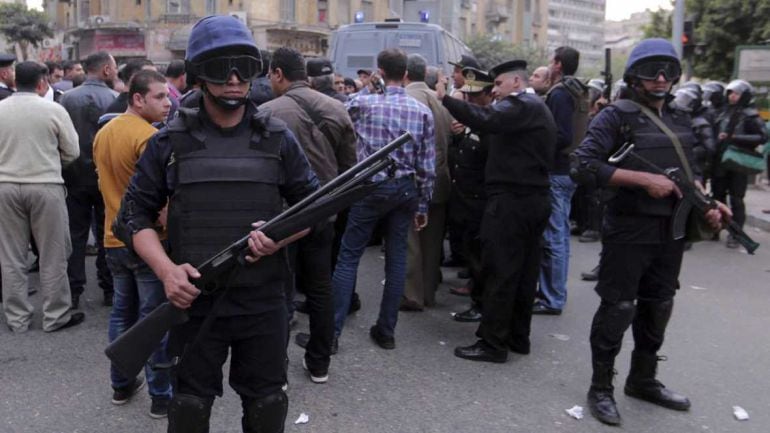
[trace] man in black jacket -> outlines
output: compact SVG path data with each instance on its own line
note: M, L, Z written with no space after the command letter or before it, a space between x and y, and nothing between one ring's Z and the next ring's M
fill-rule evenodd
M493 94L498 101L495 105L483 107L447 96L442 86L438 86L438 94L444 105L457 120L472 129L490 135L487 163L485 170L485 188L488 198L481 226L482 264L486 278L483 300L484 311L481 323L476 334L480 339L472 346L455 348L455 355L466 359L501 363L507 360L509 350L526 355L530 350L529 334L532 310L542 250L542 237L550 212L548 171L552 167L556 140L556 128L551 113L538 96L526 93L528 75L525 61L513 60L496 66L488 72L494 80Z

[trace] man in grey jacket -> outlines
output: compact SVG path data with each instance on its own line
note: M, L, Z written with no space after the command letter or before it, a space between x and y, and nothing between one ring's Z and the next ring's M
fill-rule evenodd
M405 82L406 93L429 108L433 114L434 120L436 162L435 166L436 176L433 193L428 212L428 224L422 231L410 230L408 237L407 274L404 296L401 305L401 310L412 311L421 311L424 306L430 306L434 303L436 291L440 282L440 265L446 217L446 210L450 189L450 180L447 162L447 153L451 132L452 117L436 97L436 93L428 87L425 81L427 66L426 60L420 54L410 54L407 60L407 74Z
M352 122L342 103L311 88L308 84L305 61L298 51L288 48L279 48L273 54L270 66L270 82L276 98L261 105L258 109L271 111L272 115L284 121L300 142L322 185L326 183L356 163L356 136ZM306 306L310 321L310 335L299 333L296 342L307 349L303 363L314 383L323 383L327 381L334 334L334 312L331 287L332 255L332 244L335 230L331 223L318 224L311 234L297 242L296 282L306 295Z
M40 285L43 296L43 330L47 332L55 331L80 324L84 319L84 313L72 313L70 289L66 274L67 258L71 249L67 220L64 183L61 172L62 166L73 162L79 155L76 132L66 111L57 104L42 97L48 88L46 67L38 62L28 61L17 64L15 69L18 92L0 102L0 223L0 261L2 269L4 300L3 304L7 326L15 333L25 332L30 325L33 308L27 297L27 261L30 233L40 246Z
M62 98L61 103L70 115L79 137L80 157L64 171L64 178L67 189L67 205L73 250L69 260L68 274L72 295L73 306L77 308L86 283L85 262L85 252L89 231L93 222L96 228L95 234L98 251L96 263L99 286L104 292L103 304L111 307L113 291L111 275L107 266L103 247L104 217L104 204L97 183L97 178L92 153L93 141L98 128L99 117L106 112L110 104L114 101L116 94L110 87L117 76L117 67L114 58L106 52L97 52L87 57L85 64L87 79L82 85L66 93Z

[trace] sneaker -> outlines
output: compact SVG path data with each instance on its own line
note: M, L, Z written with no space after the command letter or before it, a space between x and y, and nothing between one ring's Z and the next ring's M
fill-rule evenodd
M130 384L123 387L115 388L113 393L112 402L115 405L122 405L128 402L136 393L139 390L144 386L145 382L144 377L136 377L134 382Z
M732 235L728 237L726 247L732 249L737 249L740 245L736 238L735 239Z
M382 348L387 350L391 350L395 349L395 341L394 337L388 337L382 333L377 325L375 325L370 328L370 336L378 346Z
M322 370L314 369L312 370L308 368L307 363L305 358L303 358L303 367L308 373L312 382L318 384L322 384L328 382L328 369Z
M168 414L170 399L161 397L152 397L151 407L149 414L151 418L158 419L166 418Z

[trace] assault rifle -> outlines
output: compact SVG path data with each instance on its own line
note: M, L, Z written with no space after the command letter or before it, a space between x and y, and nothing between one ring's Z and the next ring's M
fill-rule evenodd
M604 77L605 85L603 95L604 100L605 98L607 105L611 103L612 90L613 80L611 60L611 49L606 47L605 52L605 70L600 74Z
M371 193L378 185L367 181L373 176L386 169L391 177L394 173L395 165L389 154L412 139L410 133L405 133L394 140L348 170L269 221L259 227L260 231L275 241L284 239L334 215ZM165 302L113 341L104 351L117 369L127 377L135 377L142 369L163 338L170 329L187 321L188 317L186 311ZM249 253L248 234L225 248L197 267L201 277L191 281L201 291L201 295L210 295L222 287L214 283L223 275L247 264L245 258ZM154 366L158 368L167 368L177 363L177 358L170 365Z
M684 238L686 234L686 227L689 215L693 208L703 216L709 211L718 207L716 201L706 196L691 182L686 179L679 168L673 168L663 169L633 151L635 146L631 143L626 143L614 154L609 159L609 163L616 164L629 157L639 162L654 172L668 177L678 188L682 194L682 199L677 203L672 221L672 231L674 239L678 240ZM752 256L760 244L752 240L731 218L727 223L726 229Z

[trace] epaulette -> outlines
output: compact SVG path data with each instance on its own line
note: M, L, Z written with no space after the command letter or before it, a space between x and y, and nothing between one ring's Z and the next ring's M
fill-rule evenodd
M633 102L629 100L625 99L619 99L610 104L609 106L614 107L624 114L636 114L641 111L639 107Z
M272 112L270 109L262 108L257 111L251 118L251 124L254 129L261 132L265 136L269 136L270 133L276 133L285 131L287 127L286 123L279 119L272 117Z

